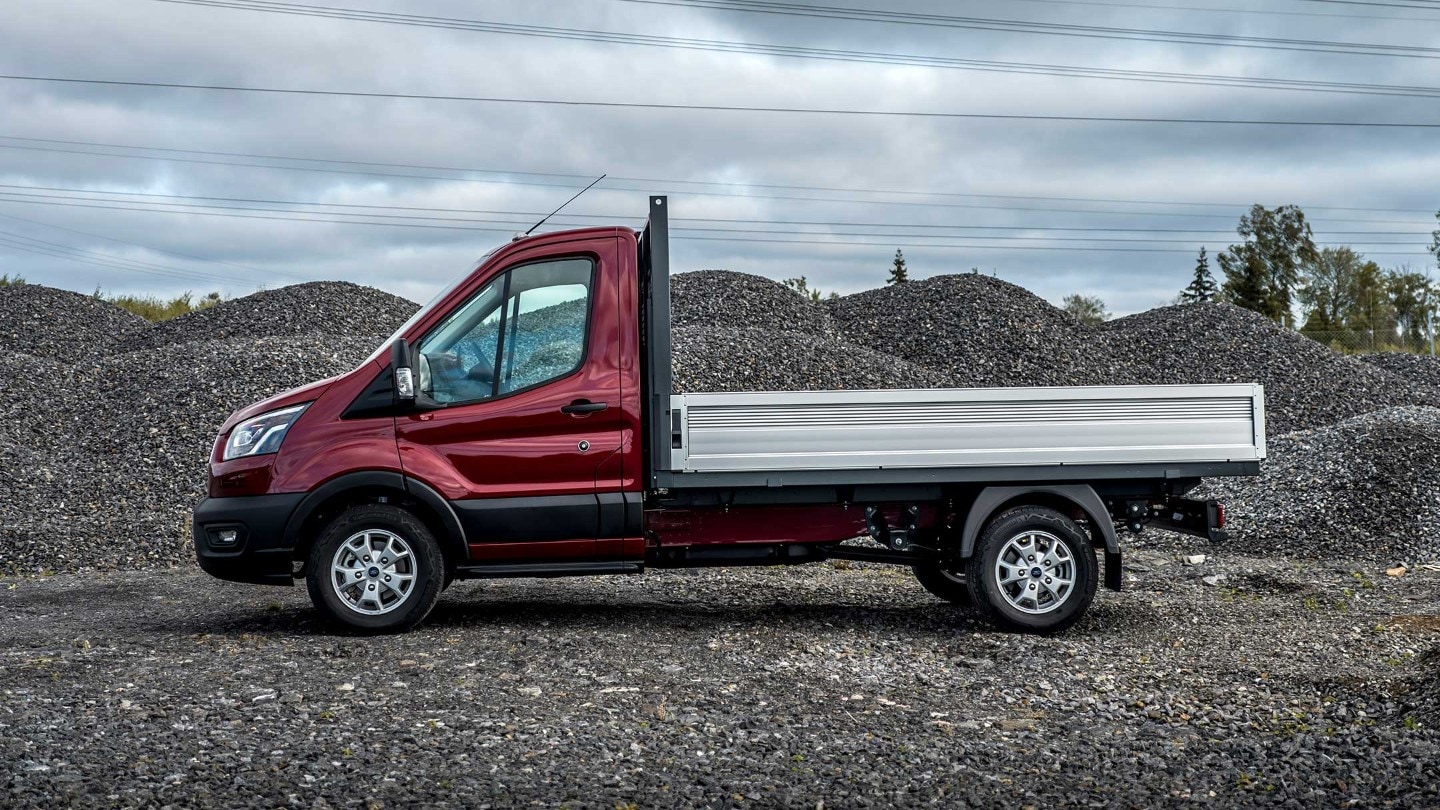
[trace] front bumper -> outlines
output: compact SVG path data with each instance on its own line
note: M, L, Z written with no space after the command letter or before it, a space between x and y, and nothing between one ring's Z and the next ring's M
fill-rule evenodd
M193 512L193 538L199 566L214 577L237 582L278 585L293 585L293 545L286 539L286 527L305 493L203 499ZM235 531L235 542L224 543L222 533Z

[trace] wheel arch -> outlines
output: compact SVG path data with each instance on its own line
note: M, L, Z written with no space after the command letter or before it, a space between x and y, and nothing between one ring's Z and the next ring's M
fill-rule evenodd
M1047 506L1066 513L1078 509L1088 519L1092 542L1098 547L1103 547L1108 554L1120 554L1118 536L1104 502L1089 484L1058 485L1000 486L988 487L979 492L967 513L960 538L960 557L965 560L972 556L977 539L984 526L993 517L1015 506L1028 505Z
M349 473L330 480L311 491L296 508L285 527L286 544L293 548L293 559L303 563L308 560L311 548L326 522L345 509L358 504L392 502L413 512L435 535L445 556L446 566L451 568L469 558L464 530L451 506L440 494L423 482L395 471L372 470Z

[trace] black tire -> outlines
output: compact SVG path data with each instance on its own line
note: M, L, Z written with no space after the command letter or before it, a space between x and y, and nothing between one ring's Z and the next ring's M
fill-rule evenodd
M372 634L405 632L423 621L437 603L445 583L445 562L438 542L425 524L409 512L393 505L368 504L353 507L340 514L325 528L312 549L307 567L307 584L312 603L327 619L351 629ZM373 581L366 577L372 568L385 572L373 563L363 567L361 581L399 603L383 612L366 614L342 598L332 583L332 565L341 546L365 532L388 533L398 538L408 547L413 563L396 563L402 570L396 570L397 577L412 576L409 589L402 599L377 578ZM380 542L384 538L377 533L373 541Z
M968 581L976 605L983 617L1004 630L1044 634L1060 632L1074 625L1083 615L1093 600L1098 581L1098 567L1091 539L1074 521L1053 509L1036 506L1024 506L1009 510L991 520L980 534L968 565ZM1014 581L1015 589L1002 589L996 565L1012 540L1020 541L1028 536L1029 542L1037 544L1058 542L1064 546L1069 558L1061 565L1068 564L1073 571L1072 583L1059 599L1058 605L1051 607L1057 597L1047 591L1043 553L1021 563L1042 574L1032 580ZM1007 593L1019 593L1018 601L1032 601L1028 611L1013 604ZM1008 557L1011 563L1020 562L1012 547Z
M947 564L937 561L929 561L915 565L912 569L918 581L925 590L942 600L961 606L969 606L974 603L967 583L963 578L963 567L958 578L951 568L955 563Z

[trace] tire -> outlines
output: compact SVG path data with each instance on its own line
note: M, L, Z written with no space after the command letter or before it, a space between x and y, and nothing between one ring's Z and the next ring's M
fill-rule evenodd
M1007 631L1047 634L1067 630L1081 618L1093 600L1098 581L1098 567L1091 539L1074 521L1050 508L1025 505L1008 511L991 520L978 538L974 552L967 562L968 580L976 605L983 617ZM1069 584L1064 586L1062 574L1069 574Z
M951 567L938 561L916 564L912 569L918 581L925 590L942 600L961 606L971 606L973 602L969 587L963 577L958 577L953 573Z
M368 504L350 508L334 519L324 530L313 547L308 563L307 584L312 603L327 619L351 629L370 634L405 632L423 621L436 604L445 583L445 562L438 542L428 528L410 512L392 505Z

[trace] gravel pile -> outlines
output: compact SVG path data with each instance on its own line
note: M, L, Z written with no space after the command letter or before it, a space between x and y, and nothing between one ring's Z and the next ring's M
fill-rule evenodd
M1425 407L1390 408L1348 419L1332 426L1289 434L1269 441L1269 455L1258 478L1214 479L1206 484L1212 496L1226 503L1233 545L1241 551L1303 557L1362 557L1387 562L1431 562L1440 559L1440 409Z
M119 351L132 351L159 346L236 337L243 338L308 335L389 335L419 308L415 303L379 290L350 283L325 281L305 283L260 292L162 322L120 343Z
M991 277L974 274L942 276L863 292L831 302L834 317L844 336L874 351L895 356L942 372L949 386L960 387L1098 384L1114 383L1117 366L1105 344L1093 338L1094 330L1024 289Z
M757 327L740 328L688 327L673 330L673 363L675 392L783 390L842 390L888 388L921 388L942 387L947 383L942 373L892 357L822 336Z
M45 385L13 395L0 387L0 486L14 495L0 499L0 574L93 568L144 568L194 564L189 541L189 511L204 494L206 465L220 423L235 410L295 386L351 370L372 351L383 336L235 338L164 345L135 352L102 356L75 366L16 354L0 361L0 385L15 378L10 369L43 370Z
M1417 385L1426 386L1440 390L1440 357L1396 352L1385 352L1361 355L1357 358L1368 364L1385 370L1404 378Z
M145 320L127 311L94 297L34 284L0 286L0 353L18 352L35 356L57 358L86 359L95 353L107 351L114 344L148 329L150 325Z
M770 279L748 274L717 270L706 270L675 275L671 280L672 326L733 327L799 332L814 335L829 335L835 327L825 304L812 301Z
M1344 356L1310 339L1283 328L1256 313L1226 304L1168 306L1105 323L1102 332L1113 356L1132 366L1122 381L1139 384L1258 382L1266 386L1267 426L1270 435L1328 425L1343 419L1393 405L1440 405L1440 391L1352 357Z

